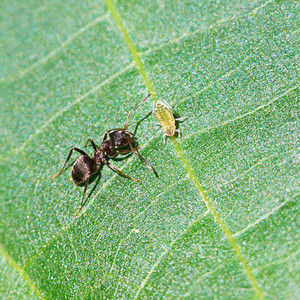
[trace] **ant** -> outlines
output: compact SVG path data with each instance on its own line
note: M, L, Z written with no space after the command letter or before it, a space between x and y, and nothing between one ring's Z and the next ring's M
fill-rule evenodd
M90 177L98 172L103 163L119 174L136 182L140 182L140 180L131 177L125 174L108 162L107 158L114 158L120 153L124 154L133 153L137 155L147 166L150 171L154 172L152 167L138 152L138 147L134 148L132 144L135 141L134 134L126 130L129 126L129 119L132 113L144 103L151 95L151 93L145 97L140 104L131 111L129 113L126 120L124 128L118 128L109 130L104 134L103 141L98 149L96 145L92 139L88 139L86 145L90 142L94 150L94 154L92 158L85 152L79 148L73 147L70 151L68 156L60 172L53 176L53 179L57 177L62 173L74 150L78 152L82 155L77 159L73 165L72 170L72 176L73 182L77 185L85 184L85 186L82 198L81 203L77 211L74 215L74 218L79 213L83 205L86 192ZM130 149L122 149L129 145Z

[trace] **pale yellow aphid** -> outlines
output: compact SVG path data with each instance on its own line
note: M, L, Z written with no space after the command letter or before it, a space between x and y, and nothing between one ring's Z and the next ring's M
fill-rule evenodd
M164 137L163 135L164 143L165 145L165 137L167 136L171 137L175 135L177 131L180 138L180 133L179 129L176 129L176 126L175 121L185 119L183 118L179 119L175 119L173 113L171 106L166 102L164 101L157 101L157 102L153 104L153 113L156 117L160 125L164 131Z

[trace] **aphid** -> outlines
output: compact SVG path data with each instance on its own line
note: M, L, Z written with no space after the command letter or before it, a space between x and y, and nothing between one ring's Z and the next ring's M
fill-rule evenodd
M128 114L124 128L118 128L107 131L104 135L103 140L99 148L97 147L92 139L88 139L87 143L90 142L94 150L93 157L90 157L87 153L80 149L75 147L71 149L67 158L60 172L52 177L54 179L62 173L74 150L78 152L82 155L77 159L73 165L72 170L72 176L73 182L77 185L85 184L85 186L82 198L81 203L77 211L74 215L75 216L79 213L83 205L86 192L90 177L98 172L103 163L121 175L134 181L139 182L141 181L125 174L108 162L108 158L114 158L120 153L126 154L132 152L145 162L151 172L153 172L152 166L138 153L138 149L133 147L132 143L135 141L134 134L126 130L129 125L128 121L132 113L138 108L152 95L150 93L141 103ZM129 145L129 149L125 148Z
M175 120L174 116L173 111L170 105L165 101L159 101L153 103L153 113L156 117L160 125L164 131L164 137L163 135L164 145L166 136L173 137L177 131L180 138L180 130L175 128L177 127L176 126L175 121L181 121L185 119L186 118L176 118Z

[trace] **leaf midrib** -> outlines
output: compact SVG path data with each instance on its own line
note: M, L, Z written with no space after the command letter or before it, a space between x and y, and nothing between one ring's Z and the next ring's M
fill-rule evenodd
M65 226L53 237L40 247L38 251L32 256L28 259L27 263L23 266L24 269L28 268L33 260L37 257L52 243L73 225L75 221L84 215L88 216L87 212L90 207L97 198L98 195L119 175L113 174L110 178L106 180L99 190L92 198L84 208L78 218L71 219L73 220ZM159 197L164 194L168 191L175 186L180 183L188 180L188 176L181 180L171 185L168 185L164 191L155 196L151 201L147 207L136 216L133 220L134 222L141 215L143 215L152 205L158 201ZM289 200L276 207L263 216L258 219L253 223L247 226L243 229L233 234L235 236L242 234L250 228L257 224L261 221L272 215L283 206L287 204L291 200ZM242 172L237 176L231 180L223 184L219 185L212 189L206 189L210 192L213 191L217 188L220 188L230 183L235 181L246 174L251 170L264 162L269 159L275 156L275 154L267 157L263 158L253 165L248 169L246 171ZM143 149L154 139L158 137L161 134L159 133L155 135L142 146ZM128 158L128 161L124 165L119 168L122 170L130 163L132 158Z
M260 299L264 299L264 296L259 286L257 281L252 272L236 241L231 232L214 208L212 204L209 200L206 194L204 189L200 183L195 175L193 170L191 166L185 157L175 137L171 137L171 140L177 153L181 160L192 182L193 182L201 196L207 207L213 216L215 220L221 228L225 234L228 240L231 244L234 250L236 255L242 264L249 281L250 281L256 294ZM116 23L118 27L124 38L126 44L132 56L148 90L149 93L154 91L151 83L147 75L143 65L139 57L137 50L121 20L111 0L105 0L107 7L110 12L112 17ZM151 276L147 277L149 272L146 277L148 279L143 281L141 286L138 291L136 297L145 285L147 281ZM157 100L154 98L156 103Z
M246 116L247 114L248 116L251 112L249 112L246 114L241 116L241 117L231 120L230 120L226 123L220 124L220 126L222 126L229 123ZM276 99L274 98L272 102L273 104L273 102L277 100L288 93L290 91L295 89L300 86L296 86L293 88L289 89L289 91L287 91L282 95ZM261 6L259 7L264 7L266 5L271 2L272 2L274 1L269 1L267 2ZM270 104L272 104L270 103L265 104L263 107L260 108L260 109ZM255 109L252 113L253 113L259 109ZM151 87L151 84L149 80L150 85ZM209 130L212 128L207 129ZM107 2L109 2L108 0ZM217 127L219 127L218 125ZM143 69L143 66L142 67ZM196 179L197 181L197 178Z
M32 139L40 134L57 118L81 101L90 94L109 82L119 75L125 72L133 67L132 63L130 64L92 88L65 108L60 110L52 117L33 132L23 143L19 148L15 148L4 156L0 155L0 159L4 160L16 153L21 152ZM13 81L26 75L40 65L45 63L56 55L61 50L69 44L75 39L87 30L108 18L109 13L104 15L91 21L72 34L59 46L51 51L45 56L41 58L36 62L24 69L19 70L16 74L13 74L2 80L0 80L0 84L6 81ZM201 29L186 33L185 33L158 46L139 53L135 48L135 58L139 60L139 65L142 66L139 56L143 56L169 45L180 41L185 38L192 36L204 30L202 27ZM189 97L193 97L203 92L218 82L239 70L248 60L253 55L248 55L236 68L229 71L216 80L211 82L202 89L196 93L180 100L179 104ZM243 18L251 15L255 15L256 12L270 3L274 0L270 0L249 12L241 16L237 15L219 20L213 25L206 27L206 29L214 28L223 23L228 22L237 18ZM152 90L150 81L147 78L146 74L142 74L143 79L149 81L146 85L148 90ZM290 33L291 35L299 31L300 29ZM251 49L254 54L256 49ZM156 101L155 94L152 98ZM143 72L143 69L138 68Z
M55 120L66 112L71 108L82 101L89 95L112 80L133 67L133 62L106 79L99 84L93 87L69 105L64 108L60 110L52 117L38 128L23 142L21 146L12 150L4 156L0 156L0 160L5 160L9 157L24 150L28 143L35 137L42 133ZM229 120L211 127L206 128L192 133L193 134L200 132L205 132L214 129L243 118L254 113L259 110L264 108L276 101L287 94L291 91L299 87L299 85L290 88L284 93L272 99L268 102L258 107L253 110ZM176 103L179 104L191 97L194 97L202 93L217 83L238 71L252 56L252 54L247 57L235 68L227 72L215 80L206 85L206 86L194 94L181 99ZM142 56L180 40L184 38L195 34L201 31L200 30L196 30L191 33L182 35L163 44L157 47L147 50L143 52L137 52L138 56ZM289 34L292 35L300 31L299 29ZM229 18L225 20L227 21L236 18L236 15L234 18ZM44 57L40 61L44 62ZM155 94L153 94L153 98L155 99ZM249 13L244 16L247 16L251 13ZM252 50L254 53L255 49ZM260 6L264 7L265 5Z

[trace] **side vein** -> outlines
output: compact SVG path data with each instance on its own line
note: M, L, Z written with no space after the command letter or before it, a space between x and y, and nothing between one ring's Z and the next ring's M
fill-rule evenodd
M135 299L137 299L142 289L143 289L150 277L152 275L156 268L158 266L165 256L169 254L173 247L177 242L183 236L189 232L192 227L203 219L209 212L210 211L206 211L205 213L192 222L175 238L174 239L164 251L159 255L157 260L156 261L152 266L150 270L147 274L147 275L142 282L134 298Z
M28 285L40 299L45 299L39 290L28 276L26 273L16 262L5 250L1 244L0 247L0 253L7 261L12 268L21 275L21 276Z
M256 272L263 270L275 265L281 264L287 262L294 257L300 252L299 248L297 251L284 258L280 259L279 259L268 264L261 267L255 269Z
M254 15L260 10L269 4L275 1L273 0L269 0L258 7L243 15L239 15L239 14L231 16L232 17L225 18L218 20L213 24L207 27L198 29L193 31L186 32L181 35L167 41L155 47L152 47L139 53L140 56L144 56L159 49L161 49L171 44L178 43L184 39L189 37L194 36L199 33L202 32L214 29L215 28L219 25L233 21L237 19L240 20L249 16L253 16Z
M243 266L246 274L252 285L256 294L260 299L264 299L264 295L259 287L258 283L251 270L247 263L247 262L241 251L241 250L231 232L215 210L212 204L208 199L204 189L196 177L192 168L186 159L183 153L177 140L173 137L171 140L186 170L188 175L198 190L209 211L214 217L214 219L219 225L225 234L227 238L231 244L236 254ZM141 75L149 92L154 92L150 81L147 76L142 63L140 59L136 48L128 34L126 29L122 23L121 19L116 10L113 3L109 0L105 0L107 7L110 12L112 17L116 23L119 28L130 51ZM141 286L137 293L139 293L145 285L148 278L146 277ZM151 274L149 272L148 276L149 278Z
M104 20L108 17L108 13L104 15L96 18L91 21L82 27L72 34L63 42L57 47L51 51L46 55L26 68L19 70L19 72L11 75L6 78L1 79L0 82L1 83L9 81L12 81L16 79L21 78L35 69L39 66L43 64L47 63L47 61L56 56L56 54L64 48L80 35L92 27L96 25Z
M98 90L103 86L109 83L114 79L125 72L130 69L134 66L133 64L129 64L129 65L119 71L101 82L101 83L95 86L89 90L84 94L71 103L60 110L50 118L39 128L29 136L21 146L12 150L6 157L9 156L13 155L14 153L18 153L23 150L24 150L27 145L32 139L40 134L47 128L59 117L69 110L74 106L83 100L90 95Z
M299 196L299 194L294 197L290 199L283 202L268 212L264 215L259 218L252 223L248 224L246 227L239 231L233 234L235 235L232 236L236 237L241 235L247 231L251 228L254 227L261 222L267 219L271 216L273 215L283 207L285 206L294 200Z
M270 106L274 103L290 93L291 92L298 89L300 85L296 85L296 86L291 87L283 93L274 98L273 98L264 104L261 105L252 110L245 113L237 116L237 117L230 119L227 120L216 125L211 126L204 129L198 130L197 130L186 136L185 139L188 139L196 135L196 134L203 133L222 127L239 120L244 119L248 116L254 115L256 112L264 109ZM181 101L177 102L181 104Z

